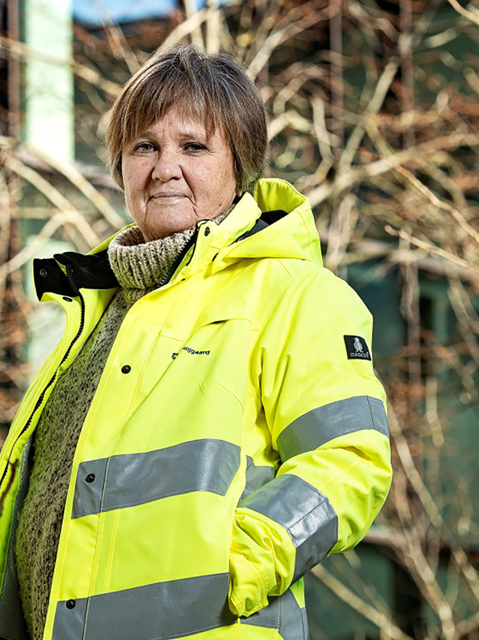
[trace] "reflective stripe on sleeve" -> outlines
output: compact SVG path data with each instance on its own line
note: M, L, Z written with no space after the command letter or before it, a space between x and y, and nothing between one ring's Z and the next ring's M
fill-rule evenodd
M224 573L165 582L74 600L58 602L56 612L52 640L104 640L111 638L117 640L149 640L153 638L169 639L184 636L235 623L237 619L229 610L227 603L229 581L228 574Z
M241 624L253 625L266 628L277 629L284 640L305 640L308 638L307 629L304 625L304 616L303 611L299 606L292 592L288 589L281 597L269 597L270 604L247 618L241 618Z
M389 436L386 414L382 400L368 396L358 396L334 402L312 410L296 419L282 431L277 440L278 450L283 462L301 453L314 450L334 438L365 429L374 429L385 435Z
M240 447L226 441L211 439L203 439L187 442L159 450L143 453L117 455L107 458L84 462L79 465L72 512L72 518L77 518L106 511L130 507L172 496L195 491L204 491L225 495L240 464Z
M265 465L255 465L253 460L254 459L247 455L246 483L245 488L241 497L241 501L268 482L275 478L276 473L273 467Z
M268 484L260 491L241 502L239 506L259 512L284 527L288 532L296 549L295 573L292 582L296 581L322 560L332 548L337 541L338 535L338 518L327 497L311 485L299 477L289 474L284 474Z

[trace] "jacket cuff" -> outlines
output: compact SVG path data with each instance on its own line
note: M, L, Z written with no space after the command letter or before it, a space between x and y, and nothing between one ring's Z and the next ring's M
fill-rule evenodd
M229 565L230 585L228 597L228 601L231 612L238 616L249 616L268 605L267 592L268 594L267 577L266 573L261 566L249 560L240 553L232 551L230 555Z

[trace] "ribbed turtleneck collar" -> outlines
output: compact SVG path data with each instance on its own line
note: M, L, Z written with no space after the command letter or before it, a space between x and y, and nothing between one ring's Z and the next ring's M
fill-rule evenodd
M186 230L163 238L147 242L138 226L133 226L119 233L111 242L108 248L108 259L121 287L128 289L147 289L159 284L178 256L188 243L195 231L195 227ZM234 205L213 220L219 225L233 209Z

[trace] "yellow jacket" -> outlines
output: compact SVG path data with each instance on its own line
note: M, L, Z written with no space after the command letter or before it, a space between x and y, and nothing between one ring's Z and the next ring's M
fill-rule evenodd
M181 637L210 640L301 639L308 637L301 577L328 554L349 550L363 537L385 500L392 476L383 389L374 374L369 352L372 324L370 314L349 286L322 267L319 241L308 201L285 181L260 180L254 197L246 193L221 226L207 220L198 223L196 240L167 284L136 302L123 321L85 421L75 453L43 640L163 640ZM0 522L0 636L13 640L28 638L22 621L12 548L15 520L27 487L30 440L42 410L59 376L71 363L100 318L118 285L105 257L108 240L86 257L72 252L35 262L35 281L40 301L56 301L66 310L66 333L37 375L20 406L0 456L0 493L4 499Z

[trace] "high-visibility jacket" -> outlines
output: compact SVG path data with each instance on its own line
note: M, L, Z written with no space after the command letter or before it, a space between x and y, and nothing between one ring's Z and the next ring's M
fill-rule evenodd
M282 179L260 180L254 196L245 194L221 226L207 220L198 223L195 241L165 285L136 301L121 325L84 423L74 456L43 640L161 640L193 637L198 640L307 639L302 576L326 555L351 549L364 535L387 496L391 474L384 392L373 371L370 353L372 323L369 312L349 286L322 266L319 240L308 200ZM0 492L3 508L0 518L0 636L13 640L29 638L22 619L12 547L17 516L27 489L32 434L57 379L68 368L101 317L118 284L107 262L107 241L86 256L70 252L34 262L34 276L39 300L59 302L67 314L64 336L37 375L20 406L0 456Z

